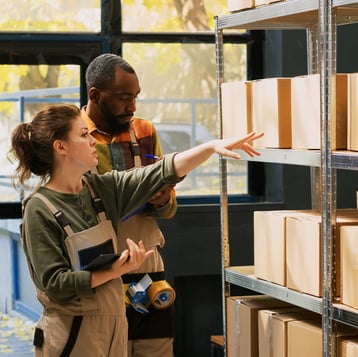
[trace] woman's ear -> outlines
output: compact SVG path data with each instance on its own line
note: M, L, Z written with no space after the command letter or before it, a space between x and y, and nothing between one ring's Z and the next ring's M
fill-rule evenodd
M54 141L53 146L55 152L59 154L65 154L66 152L65 148L62 142L62 141L57 139L57 140Z

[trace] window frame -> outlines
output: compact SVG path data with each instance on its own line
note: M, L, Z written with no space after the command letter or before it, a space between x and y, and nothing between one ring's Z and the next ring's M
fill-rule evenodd
M86 69L91 60L102 53L110 52L122 55L123 43L176 43L195 44L200 43L215 44L215 33L202 32L194 33L155 33L123 32L121 24L121 0L101 0L101 33L78 34L25 32L18 33L0 32L0 64L31 65L40 65L45 60L47 65L75 64L80 66L80 106L86 105L87 99L85 73ZM241 44L247 44L247 67L248 79L260 78L263 70L262 52L263 44L263 31L250 31L240 34L223 34L224 43ZM262 171L262 165L257 163L248 163L248 169L249 181L248 194L229 196L229 202L249 202L256 201L264 192L264 180L260 179ZM21 218L21 202L0 202L0 219L13 218ZM219 195L212 195L204 198L192 196L188 197L182 196L178 199L179 204L212 204L219 203Z

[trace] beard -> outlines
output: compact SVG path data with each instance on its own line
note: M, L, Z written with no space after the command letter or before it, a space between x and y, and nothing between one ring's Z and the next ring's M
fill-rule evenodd
M130 126L130 122L126 121L126 122L121 121L121 117L119 116L112 118L115 120L108 121L109 126L111 133L115 135L118 134L129 131Z
M106 104L107 103L101 103L99 107L102 115L106 122L106 125L108 129L112 135L123 133L128 131L130 127L130 123L129 119L133 116L134 113L128 113L119 115L115 115L109 108Z

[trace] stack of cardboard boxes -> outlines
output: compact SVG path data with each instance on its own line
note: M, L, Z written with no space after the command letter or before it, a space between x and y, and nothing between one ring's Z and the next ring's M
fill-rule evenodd
M229 297L227 300L227 307L226 311L227 315L227 347L228 357L258 357L259 355L258 315L260 310L265 309L281 308L286 309L290 308L293 309L294 307L286 303L268 296L260 295L255 296L245 296Z
M319 149L321 144L320 137L320 81L318 73L290 78L269 78L252 81L238 81L223 83L221 89L222 105L223 137L236 135L240 136L249 131L265 132L265 137L253 144L258 148L312 149ZM336 116L335 125L331 127L331 141L332 149L358 151L358 72L349 74L339 74L335 75L336 100L331 109L335 108Z
M227 324L227 357L317 357L322 356L322 339L321 316L317 314L281 301L265 295L256 295L252 296L234 296L227 298L226 320ZM358 352L358 333L356 329L339 323L333 334L339 352L336 357L356 357Z
M227 302L227 345L228 357L316 357L322 355L322 319L320 315L264 295L228 297ZM322 297L321 289L322 283L320 255L321 249L321 216L319 211L309 210L283 211L254 211L254 273L255 277L307 294ZM337 278L336 290L342 304L346 304L349 309L358 309L358 210L354 209L337 210L336 225L336 272ZM338 323L338 330L333 332L339 352L336 357L356 357L358 353L358 329Z
M304 293L319 297L322 297L322 276L320 255L321 250L321 216L319 211L301 210L297 211L254 211L254 265L256 277ZM336 263L335 269L336 277L336 296L341 297L341 303L358 310L358 284L352 282L358 282L358 209L344 209L336 211L336 235L335 239Z

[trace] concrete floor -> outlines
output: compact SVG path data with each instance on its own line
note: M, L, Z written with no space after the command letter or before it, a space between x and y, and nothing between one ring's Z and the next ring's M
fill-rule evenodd
M17 316L12 316L0 313L0 357L6 357L4 356L15 357L29 357L34 356L34 350L32 342L35 323Z

